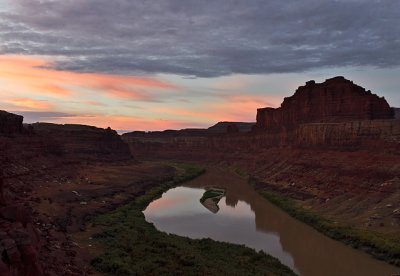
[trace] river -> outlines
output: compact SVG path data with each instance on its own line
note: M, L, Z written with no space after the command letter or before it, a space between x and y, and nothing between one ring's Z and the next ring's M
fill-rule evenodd
M192 238L206 238L238 244L242 244L254 249L263 251L277 258L283 263L300 275L311 276L318 275L334 276L352 275L375 276L400 274L400 268L385 263L374 259L365 253L354 249L339 242L326 237L307 225L293 218L261 197L246 181L234 173L216 168L206 170L205 174L187 183L183 186L171 189L150 204L144 212L147 221L153 223L158 230ZM217 187L225 189L225 194L216 206L205 206L199 201L208 187Z

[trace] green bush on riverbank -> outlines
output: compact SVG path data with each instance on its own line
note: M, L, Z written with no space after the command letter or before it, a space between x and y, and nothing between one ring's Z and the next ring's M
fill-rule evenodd
M210 239L195 240L171 234L160 232L151 224L146 222L142 210L154 199L161 196L163 192L183 182L190 180L204 172L204 170L190 165L179 166L185 171L171 181L154 188L133 202L110 213L100 216L93 221L94 227L100 227L101 232L92 237L104 248L104 253L92 260L92 264L98 271L112 275L156 275L160 274L181 275L224 275L228 274L239 275L295 275L288 268L284 266L276 259L262 252L258 253L251 249L243 246L214 241Z
M299 206L291 199L275 193L267 191L258 191L262 196L285 211L290 215L308 224L320 232L336 240L342 241L355 248L361 249L377 258L396 265L400 267L400 241L397 239L387 237L382 234L366 230L358 229L351 226L339 224L324 218L313 212L305 209Z

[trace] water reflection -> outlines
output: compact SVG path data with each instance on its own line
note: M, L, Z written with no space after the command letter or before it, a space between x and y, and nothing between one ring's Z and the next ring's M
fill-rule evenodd
M224 174L217 170L209 170L207 174L191 182L184 187L179 187L168 191L159 199L151 203L145 211L146 220L153 223L159 230L193 238L200 238L209 237L216 240L246 245L257 250L262 250L278 258L283 263L302 275L389 275L400 272L400 269L376 260L363 253L332 240L322 235L306 225L292 218L262 198L244 181L234 175ZM216 185L225 189L225 197L219 201L219 211L215 214L206 209L199 201L206 188Z
M200 197L200 202L204 207L210 211L215 214L219 211L219 207L218 205L219 201L223 198L225 194L225 190L224 189L216 188L211 188L203 192L201 199Z

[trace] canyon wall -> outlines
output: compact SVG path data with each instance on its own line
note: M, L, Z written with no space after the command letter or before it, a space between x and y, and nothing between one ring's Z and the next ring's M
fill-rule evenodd
M258 109L256 122L251 131L244 132L228 122L223 123L224 131L210 132L210 129L196 130L196 135L191 134L185 130L147 133L140 135L134 133L123 135L123 139L129 144L131 149L135 154L157 156L167 153L177 156L214 154L229 151L235 152L250 150L261 150L276 147L303 148L336 149L344 150L377 149L397 151L400 146L400 120L395 118L395 113L397 109L391 108L384 98L380 97L342 77L336 77L321 83L307 82L305 86L300 86L293 96L285 98L280 108L266 108Z
M332 123L317 123L301 124L295 129L287 130L283 130L278 133L261 132L245 133L238 133L234 132L221 135L217 135L198 137L138 137L123 135L123 139L130 145L131 150L137 156L141 158L154 157L204 157L212 159L212 156L227 152L234 153L246 152L250 151L255 152L271 148L290 148L330 150L359 150L363 149L383 151L400 151L400 120L366 120L362 121L355 121Z
M0 262L0 275L45 275L43 267L52 263L56 258L52 256L49 263L45 261L51 254L48 248L50 242L48 232L37 231L47 227L40 222L31 204L46 201L38 196L37 191L49 181L51 171L56 170L61 173L56 177L61 185L63 171L71 170L71 166L81 167L82 162L97 162L126 160L132 158L128 147L116 132L110 129L102 129L88 126L44 124L23 125L23 117L0 110L0 251L2 255Z
M35 133L42 137L46 137L47 152L58 155L71 159L82 160L108 161L125 160L132 158L127 144L123 142L117 132L109 128L108 129L104 129L91 126L79 125L62 125L46 123L36 123L31 125Z
M378 232L384 229L398 230L400 225L398 204L400 197L400 120L393 117L395 109L391 109L385 99L379 97L343 78L334 78L322 84L309 83L304 87L300 87L292 97L286 98L281 108L275 109L270 108L258 110L257 121L251 132L238 132L236 127L228 127L224 133L211 133L194 137L178 131L171 137L149 133L145 136L123 135L123 139L129 144L131 149L139 159L157 159L195 161L229 168L242 176L248 176L252 184L258 189L278 192L300 201L306 206L351 225L363 225Z
M293 96L285 98L280 108L262 108L257 110L257 122L253 130L264 131L275 131L297 127L299 124L315 122L338 122L360 120L391 119L394 118L394 112L384 98L380 97L342 77L328 79L322 83L315 83L315 81L308 81L305 86L300 86Z

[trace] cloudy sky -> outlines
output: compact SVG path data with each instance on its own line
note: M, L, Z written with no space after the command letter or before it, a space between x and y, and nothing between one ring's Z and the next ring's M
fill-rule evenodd
M165 0L161 1L127 0L0 0L0 108L24 115L27 122L42 121L61 123L81 123L123 130L147 130L209 126L218 121L255 121L256 108L268 106L277 107L285 96L290 96L298 86L311 79L321 82L330 77L341 75L386 98L392 106L400 106L400 0L358 0L332 1L310 0L231 1Z

